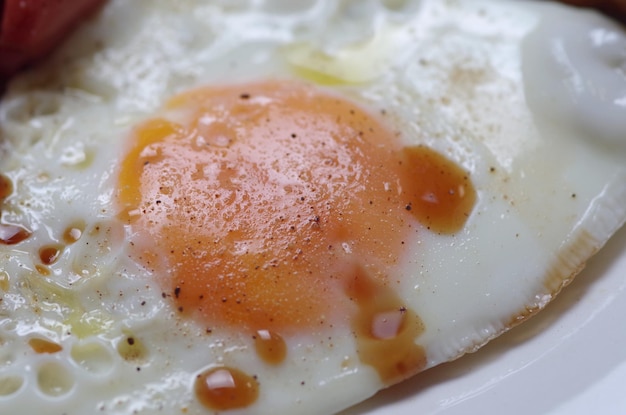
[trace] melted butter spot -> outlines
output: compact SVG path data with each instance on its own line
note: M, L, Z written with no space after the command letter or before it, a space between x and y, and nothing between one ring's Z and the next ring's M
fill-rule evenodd
M90 372L97 374L104 374L113 370L114 366L114 360L107 347L98 343L80 343L74 345L71 350L71 357L77 365Z
M113 325L114 321L111 316L102 310L98 309L87 312L86 313L82 303L83 300L78 291L59 285L59 281L54 281L49 278L42 278L36 273L24 275L24 280L37 296L47 299L42 304L50 304L54 307L61 307L72 312L63 320L62 324L67 326L73 337L83 338L99 334L106 331L110 330ZM36 271L50 274L49 269L41 265L35 265Z
M87 337L99 334L108 330L113 326L114 319L101 310L93 310L87 313L80 311L80 306L75 306L75 311L65 323L69 325L72 329L72 334L79 338L87 338ZM75 304L76 300L71 300L69 304Z
M294 73L299 77L310 81L318 85L333 86L345 85L349 83L339 78L319 71L314 69L299 66L295 66L293 69Z
M361 42L357 42L332 51L325 51L317 45L304 43L291 46L285 49L286 60L291 64L298 74L309 80L325 85L360 83L368 82L381 76L387 70L389 60L401 52L400 48L410 40L407 28L388 24L379 28L373 36Z

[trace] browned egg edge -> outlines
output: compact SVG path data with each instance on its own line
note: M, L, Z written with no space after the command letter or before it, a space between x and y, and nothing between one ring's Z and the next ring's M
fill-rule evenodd
M586 230L582 230L576 234L573 240L563 246L552 263L545 275L543 284L546 289L545 293L536 293L540 295L547 295L551 296L550 300L540 305L528 305L517 313L513 314L501 330L482 341L476 343L462 351L456 356L447 361L451 362L458 359L469 353L474 353L491 341L535 316L549 305L563 289L568 286L585 267L588 260L600 250L617 230L623 226L626 221L625 219L614 227L603 242Z

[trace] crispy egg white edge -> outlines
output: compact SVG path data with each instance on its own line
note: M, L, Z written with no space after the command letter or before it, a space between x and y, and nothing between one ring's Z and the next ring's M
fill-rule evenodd
M514 43L539 22L533 12L523 6L497 7L492 3L486 16L477 12L483 2L446 7L436 2L423 2L421 12L414 25L420 27L410 35L433 43L419 52L424 61L432 61L440 55L447 59L451 68L460 69L459 75L482 75L473 65L484 61L493 70L483 78L458 78L454 83L440 74L441 67L424 68L417 60L396 63L392 71L381 76L385 79L400 78L400 87L388 89L384 87L344 88L347 95L371 104L384 100L387 112L399 114L395 122L404 129L406 119L417 119L407 126L426 142L458 162L470 171L481 195L481 201L463 233L444 239L425 234L420 240L421 245L431 247L427 252L421 251L410 259L420 268L421 284L406 283L403 291L418 299L416 309L426 323L427 332L417 341L429 350L429 366L453 358L476 347L517 322L516 316L523 317L535 308L541 308L561 286L551 290L544 289L542 266L556 267L564 284L591 253L600 247L607 236L624 221L624 171L619 164L619 155L613 155L614 161L605 165L595 145L587 142L585 137L560 137L556 132L554 142L545 143L525 104L524 92L520 87L520 48ZM22 187L31 186L38 191L26 198L31 205L29 225L36 229L46 217L68 218L85 210L106 223L108 213L101 210L110 203L110 193L104 192L100 199L86 201L79 207L75 197L95 183L104 189L105 183L99 180L99 170L114 176L115 167L109 162L117 157L113 147L95 155L92 174L65 186L60 199L75 206L68 212L63 207L52 213L44 200L51 197L49 183L28 174L28 167L39 166L39 157L54 158L60 154L54 140L79 140L62 151L66 160L80 159L81 147L92 148L108 134L123 133L131 124L156 108L167 93L165 85L179 89L196 76L194 65L213 58L210 53L199 57L188 68L182 64L169 74L140 65L154 90L114 97L113 88L139 88L135 82L142 77L141 71L129 71L119 78L109 72L124 62L124 54L116 55L116 47L127 42L122 35L117 44L94 57L99 65L83 73L79 64L66 78L71 102L55 110L56 88L36 90L28 81L17 81L10 91L5 109L13 105L33 105L40 115L24 120L10 120L4 132L10 137L22 137L23 141L10 141L14 148L6 151L22 153L35 141L36 155L25 155L27 162L14 156L8 161L13 179ZM530 274L538 276L526 292L519 294L525 308L511 313L511 322L496 321L476 334L476 322L464 320L462 313L442 308L441 293L450 288L457 304L468 304L487 317L506 300L489 300L485 293L495 296L498 289L507 291L508 285L498 278L513 269L516 279L527 279ZM101 107L108 101L115 101L115 109L105 111L106 122L113 126L107 133L88 138L73 137L71 116L46 119L46 113L69 112L83 106L87 100ZM514 251L502 250L509 241L496 239L487 230L495 226L506 231L504 236L518 234L517 239L535 244L537 249L531 254L538 259L531 265ZM163 39L156 37L147 48L155 48L153 59L170 59L178 53L173 45L184 40L177 30L182 27L179 21L175 26L162 25L163 34L171 43L157 46ZM367 396L380 387L371 372L365 393L351 390L351 398L329 397L329 410L333 411ZM425 98L404 92L403 83L414 91L460 91L460 96L446 93L448 108L435 106ZM161 23L167 23L167 18L144 13L145 4L132 7L128 18L149 23L142 27L147 31ZM352 374L373 371L356 367L341 379L334 378L325 389L318 379L318 385L305 388L313 394L315 389L342 394L336 384L350 385ZM502 127L515 145L502 147L496 134L490 134L476 120L477 114L488 119L489 128ZM288 30L253 34L260 44L289 41ZM436 331L457 333L459 341L451 345L438 346L432 322L443 320ZM117 18L115 4L104 12L102 23L92 30L102 30L108 24L121 29L125 27ZM464 276L475 272L488 274L493 285L486 291L468 281ZM554 224L545 208L566 205L566 224ZM565 186L536 193L534 183L567 177ZM477 263L474 259L480 252L498 252L504 262L491 264ZM568 232L569 227L589 228L597 223L604 225L585 243L580 243L584 231ZM212 44L213 53L226 55L242 38ZM601 189L580 184L589 181L588 172L607 185ZM542 146L559 148L559 158L541 156ZM267 58L259 51L247 63L262 67ZM498 220L484 219L480 213L492 208L501 214ZM504 34L504 40L481 45L481 38ZM29 97L12 99L20 88L34 89ZM207 78L216 80L226 68L216 65ZM500 21L490 34L478 23ZM584 162L594 167L583 171L568 167L572 160L577 166ZM168 318L165 305L147 314ZM508 195L508 200L485 200L485 194ZM187 385L182 374L171 379L183 390ZM85 119L103 119L100 111L88 111ZM158 299L159 289L151 286L146 298ZM513 120L513 127L502 126L499 120L505 115ZM25 135L13 133L10 129L21 132L24 121L32 127ZM448 276L442 280L431 279L436 268ZM52 223L40 231L42 235L51 235L56 224ZM487 165L497 166L495 177L481 168ZM516 168L534 163L539 165L521 173ZM469 8L475 24L461 17ZM576 191L576 201L568 206L564 201ZM477 241L491 239L491 246L481 248ZM89 87L82 89L72 84L72 76L82 77L76 84ZM613 194L603 201L593 202L599 194ZM491 56L491 47L497 47L503 55ZM442 19L428 27L428 16ZM562 254L552 257L545 254L552 248ZM517 20L521 15L527 24L506 24ZM449 28L452 21L460 26L460 33ZM436 82L429 84L423 81L425 73ZM328 360L327 350L322 350L318 357ZM506 91L505 98L496 90L503 85ZM480 155L478 161L468 156L475 152ZM85 59L90 58L90 52L84 47ZM155 35L145 33L142 42ZM465 46L478 44L478 48L469 50ZM233 76L245 78L245 70ZM262 71L275 72L273 67L265 67ZM463 114L461 125L457 125L459 113ZM440 252L446 252L446 261L441 260ZM463 99L472 98L471 108ZM52 130L46 122L57 123ZM43 134L29 139L28 134ZM488 81L495 74L498 81ZM549 167L535 161L537 157ZM138 42L138 49L147 46ZM246 50L256 50L256 44ZM194 37L187 33L190 43ZM498 111L492 112L496 102ZM117 328L118 337L123 329Z
M404 90L423 91L428 101L439 94L443 108L432 111L430 102L420 102L405 119L418 119L420 113L438 115L415 123L415 130L434 138L428 143L463 164L471 171L474 182L484 193L464 231L445 241L432 241L438 249L426 250L414 260L422 275L419 286L403 286L403 291L417 295L418 312L427 323L433 313L449 323L442 330L448 329L458 334L459 344L427 347L433 365L459 351L473 351L488 340L543 308L582 267L587 258L597 251L624 222L625 172L623 165L624 145L615 152L566 123L566 118L552 124L544 122L541 111L532 114L526 106L525 91L521 86L525 74L521 72L523 52L520 47L527 33L543 22L535 12L547 13L547 19L555 17L538 6L528 9L522 4L505 4L485 12L482 8L487 2L478 1L445 10L435 2L423 3L426 9L446 16L414 58L419 63L402 68L410 86ZM492 327L476 327L462 310L481 311L480 320L487 321L502 305L514 300L517 294L525 306L512 315L510 321L492 321ZM576 19L585 30L599 18L590 12L574 12L561 6L552 6L556 11ZM528 281L527 291L511 293L505 274L515 281ZM476 287L469 275L487 275L486 284ZM503 39L474 45L472 35ZM443 68L422 63L434 61L433 55L450 66ZM522 243L534 245L536 250L520 255ZM459 117L463 119L456 132L448 129ZM453 71L459 71L456 83L446 79ZM488 209L500 213L487 218L480 214ZM445 31L452 25L464 28L465 32ZM463 161L470 152L480 155L478 159ZM497 257L486 263L475 260L485 256ZM600 73L588 72L583 74L597 80ZM427 342L434 331L427 332L420 341ZM482 62L492 73L483 72L477 62ZM443 306L451 303L460 305L457 310ZM442 300L439 290L453 296ZM420 74L426 73L428 82L421 82ZM435 270L441 271L441 275L430 279ZM480 246L478 241L490 241L488 246ZM498 235L491 235L491 229L499 229ZM605 19L601 19L609 28L614 26ZM420 242L427 246L427 237Z

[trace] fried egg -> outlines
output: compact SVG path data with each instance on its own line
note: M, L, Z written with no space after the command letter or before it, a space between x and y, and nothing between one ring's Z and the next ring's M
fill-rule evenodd
M626 126L619 120L626 111L626 37L621 27L596 14L543 3L511 1L296 1L178 2L113 0L42 66L13 80L0 106L2 149L0 248L0 410L25 413L188 414L333 414L413 375L474 350L543 309L626 219Z

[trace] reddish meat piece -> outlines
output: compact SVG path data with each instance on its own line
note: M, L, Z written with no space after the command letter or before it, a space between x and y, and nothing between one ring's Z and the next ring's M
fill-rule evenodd
M106 0L0 0L0 82L24 66L44 56L50 51L87 15L99 7Z
M562 2L573 5L577 6L586 7L591 7L596 8L602 11L606 14L623 22L626 22L626 0L561 0Z

